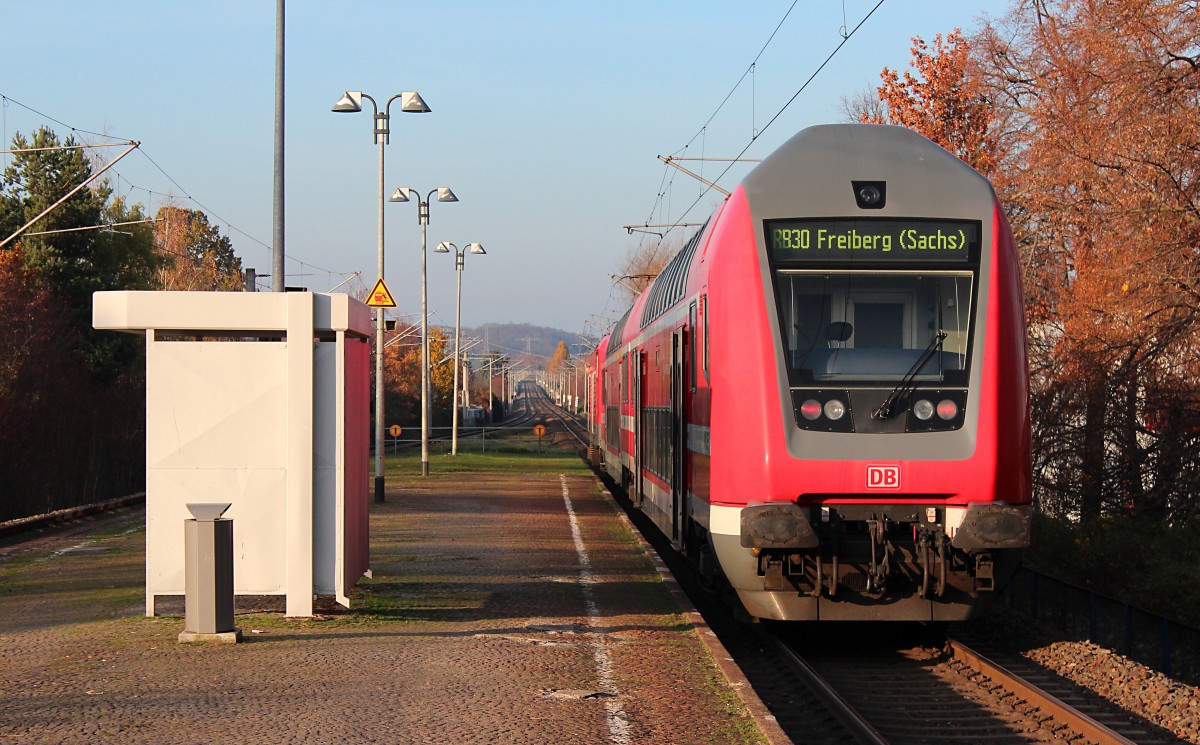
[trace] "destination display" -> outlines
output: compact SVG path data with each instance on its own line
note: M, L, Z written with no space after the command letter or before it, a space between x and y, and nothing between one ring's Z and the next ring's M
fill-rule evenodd
M775 260L834 262L851 261L926 262L967 262L979 240L980 225L977 221L905 219L816 218L768 222L767 241Z

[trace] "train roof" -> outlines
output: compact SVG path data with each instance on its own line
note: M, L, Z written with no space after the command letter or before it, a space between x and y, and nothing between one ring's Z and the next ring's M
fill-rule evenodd
M918 133L900 126L863 124L828 124L805 128L776 150L745 177L741 184L756 219L784 218L813 213L827 215L862 215L855 198L854 181L881 181L887 183L887 202L872 216L885 217L899 215L918 218L923 205L930 215L945 218L975 214L983 201L996 199L989 181L956 156Z
M696 250L708 225L707 220L667 264L648 289L649 295L642 309L639 325L644 328L684 297L687 283L687 276Z

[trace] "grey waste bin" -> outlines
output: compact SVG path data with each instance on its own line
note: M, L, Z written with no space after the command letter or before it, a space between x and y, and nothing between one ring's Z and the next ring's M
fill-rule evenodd
M233 521L220 518L231 505L227 503L186 504L193 518L185 521L185 628L179 637L179 641L214 641L237 642L241 633L234 627Z

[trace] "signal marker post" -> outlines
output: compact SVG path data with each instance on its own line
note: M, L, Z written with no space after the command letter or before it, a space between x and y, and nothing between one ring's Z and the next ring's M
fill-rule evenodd
M546 433L546 429L544 425L538 423L533 429L534 434L538 437L539 453L543 452L542 451L542 439Z

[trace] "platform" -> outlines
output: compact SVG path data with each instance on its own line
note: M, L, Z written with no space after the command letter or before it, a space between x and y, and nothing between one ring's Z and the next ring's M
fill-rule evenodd
M245 638L237 645L179 645L180 617L144 618L142 612L144 532L136 514L76 535L0 551L0 669L0 735L10 742L82 742L675 743L767 742L753 719L611 500L587 470L558 473L475 473L388 478L387 503L371 505L371 574L352 594L350 611L319 602L313 619L293 619L239 602L237 622Z

